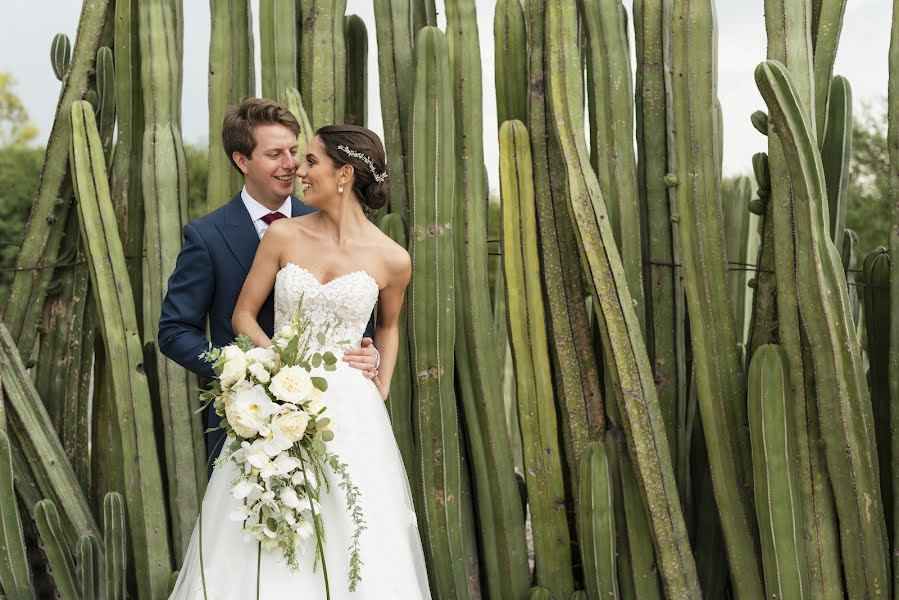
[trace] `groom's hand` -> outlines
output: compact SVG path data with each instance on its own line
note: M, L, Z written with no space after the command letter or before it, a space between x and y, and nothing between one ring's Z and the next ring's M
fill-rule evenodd
M371 338L366 337L362 339L360 348L350 348L345 351L343 357L343 361L348 363L352 367L361 370L366 378L371 379L377 376L378 372L376 367L379 359L378 352L374 346Z

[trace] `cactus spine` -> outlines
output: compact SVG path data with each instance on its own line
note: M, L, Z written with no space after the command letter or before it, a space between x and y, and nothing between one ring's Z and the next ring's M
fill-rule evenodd
M797 284L799 307L808 337L816 378L818 403L828 471L832 480L852 483L833 487L836 508L839 519L844 572L850 597L885 597L889 589L884 517L878 483L876 455L869 434L873 427L869 396L862 369L861 358L848 308L848 294L839 256L830 238L823 206L826 196L822 165L811 125L788 71L777 61L766 61L756 68L756 82L768 107L774 126L784 132L781 139L793 189L797 246L804 251L797 253ZM839 416L823 419L823 415Z
M70 203L59 202L67 169L69 138L69 107L86 93L95 55L100 43L100 38L108 13L109 0L87 0L83 4L71 63L61 91L32 208L16 263L17 270L11 284L7 304L1 316L22 353L30 353L35 340L36 324L42 311L52 270L40 267L55 262Z
M665 14L671 87L668 91L669 135L673 145L669 150L669 170L678 183L673 189L684 272L698 399L717 505L730 508L719 513L735 593L738 598L757 598L763 595L760 566L757 560L757 540L748 483L751 476L749 441L743 425L746 418L742 377L727 279L720 198L720 175L713 145L709 144L720 125L717 121L717 94L714 10L711 1L668 0L665 4Z
M327 124L339 122L345 116L346 86L346 51L344 33L344 16L347 0L301 0L301 11L303 27L301 55L308 58L304 65L305 69L300 80L300 90L306 104L306 108L310 121L315 129Z
M368 34L364 21L357 15L349 15L345 17L344 28L346 43L346 102L344 122L361 126L366 126L367 120L368 74Z
M260 45L262 95L267 98L278 99L284 90L297 87L297 79L296 66L297 62L296 33L296 11L295 0L260 0L259 7Z
M591 442L585 450L580 466L578 516L578 537L580 541L581 557L585 575L584 580L588 595L595 598L619 598L616 567L615 524L613 501L614 494L615 476L610 470L605 448L602 442Z
M4 551L0 554L0 585L6 597L12 600L28 600L34 598L30 571L25 548L20 517L13 485L13 469L10 440L7 436L4 423L0 430L0 531L2 535L0 546Z
M418 460L415 466L419 505L418 514L424 535L423 543L430 568L431 588L436 598L467 597L468 584L464 561L465 543L461 517L462 462L453 373L453 346L455 334L454 281L454 260L452 244L454 163L453 140L453 113L448 54L443 33L435 28L425 28L419 34L416 47L417 55L414 99L412 160L415 165L411 210L409 251L412 261L412 275L409 296L410 353L414 377L414 429L417 433Z
M778 346L766 345L759 348L752 358L748 375L748 409L753 461L755 500L760 536L767 598L803 598L810 597L805 556L805 544L802 532L802 507L799 493L796 449L795 422L791 405L792 395L786 356Z
M700 593L696 572L678 497L670 455L650 367L637 318L607 216L598 181L587 165L588 159L579 107L572 105L576 99L569 93L570 81L579 77L580 59L575 48L576 6L560 0L552 0L546 4L547 52L549 99L557 137L564 157L570 205L579 247L590 273L591 290L597 303L605 355L611 358L609 367L619 408L631 426L628 444L644 492L658 556L660 572L669 597L697 597Z
M385 146L390 176L390 212L399 214L408 225L410 217L408 213L411 200L411 172L407 172L406 164L411 154L412 88L409 84L414 75L412 43L416 38L417 28L410 31L412 0L374 0L374 8L379 70L379 83Z
M116 359L110 365L114 399L122 449L122 465L125 475L125 486L138 585L142 597L160 597L169 574L168 532L156 448L147 379L143 371L143 353L138 335L132 294L109 192L102 152L92 110L87 102L74 103L71 110L73 179L78 199L79 222L91 273L91 280L107 355ZM197 480L192 475L188 484Z
M455 130L455 209L454 248L455 252L457 329L455 341L456 367L471 461L484 560L484 577L489 596L517 598L524 594L527 576L527 565L523 514L517 510L519 497L514 477L513 464L504 410L501 381L496 375L500 370L499 354L492 336L493 320L488 290L486 233L488 197L484 167L482 106L481 61L474 0L451 0L446 3L447 41L452 72Z
M506 285L508 328L516 376L518 405L530 510L533 525L534 549L537 565L537 582L564 598L574 591L571 568L570 537L566 515L556 507L564 504L565 495L548 351L537 245L537 235L532 167L527 130L521 121L506 121L500 128L500 176L503 216L503 266Z
M125 598L126 571L126 536L124 503L121 495L117 492L109 492L104 496L102 509L103 513L103 531L105 552L103 556L104 564L104 581L105 599L110 600L121 600Z

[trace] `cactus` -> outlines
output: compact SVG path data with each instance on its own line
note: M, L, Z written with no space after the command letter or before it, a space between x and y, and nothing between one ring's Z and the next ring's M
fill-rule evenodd
M42 500L34 507L35 520L48 561L55 585L63 598L80 598L78 580L72 555L67 544L57 509L54 503L49 500Z
M658 581L658 572L649 520L644 502L632 461L626 456L622 456L618 463L618 468L622 490L621 497L624 505L625 525L627 529L628 549L630 556L630 571L625 575L632 580L634 598L650 600L656 599L660 600L664 597ZM619 573L623 572L619 567Z
M143 370L143 354L137 330L132 293L128 281L124 255L111 202L100 142L92 110L86 102L74 103L71 110L73 179L78 199L79 221L91 275L92 286L107 355L116 358L110 365L114 398L122 448L122 467L125 473L125 487L138 586L141 596L159 596L168 576L169 546L161 479L157 458L148 382ZM182 471L179 475L188 485L196 481L195 475L185 477Z
M503 268L506 285L508 328L517 385L518 413L521 430L529 508L531 514L538 582L563 598L574 590L571 568L570 537L566 516L557 507L564 504L565 495L548 351L537 245L537 235L532 167L527 130L521 121L507 121L500 127L500 178L503 214Z
M634 152L634 112L631 79L630 52L628 47L626 19L621 1L578 0L587 34L587 83L590 129L591 162L597 174L613 231L638 319L645 331L645 304L643 294L643 282L642 237L636 163Z
M493 318L488 293L486 223L488 197L484 167L482 105L481 62L474 0L451 0L446 3L447 41L452 72L455 131L455 225L454 229L456 317L455 353L459 387L474 480L475 505L480 526L484 579L489 596L515 598L523 595L527 582L527 564L523 514L517 511L518 495L503 403L501 380L496 376L500 369L499 354L492 336Z
M344 22L344 33L346 40L346 102L344 122L361 126L366 126L367 120L368 79L368 33L364 22L358 15L347 15Z
M616 476L610 470L605 448L602 442L591 442L586 449L579 467L580 471L579 480L580 484L577 520L582 565L584 569L584 582L589 596L596 598L618 598L619 594L616 567L615 524L613 501ZM607 436L607 443L616 443Z
M117 492L109 492L103 498L103 532L105 551L103 557L104 589L106 600L121 600L125 599L126 569L126 536L124 503L121 495Z
M646 219L646 253L648 261L644 279L647 317L646 338L647 351L656 377L656 387L682 503L686 506L687 469L689 454L686 444L687 364L686 355L685 299L680 266L680 250L665 178L667 171L667 147L664 73L662 69L663 51L662 0L636 0L633 5L636 53L636 115L638 191Z
M300 130L297 136L297 156L301 157L305 157L308 145L314 135L314 132L311 127L299 93L295 88L288 88L282 92L280 99L280 103L284 106L294 115L300 126ZM302 189L302 182L297 178L294 190L294 195L301 199L303 198Z
M880 485L885 509L885 519L888 531L892 531L894 526L894 516L889 508L893 505L894 492L892 488L891 475L892 457L890 425L889 352L890 348L889 329L891 323L889 282L891 269L891 260L886 248L880 247L864 258L862 270L865 327L867 340L867 354L869 362L868 382L870 387L877 449L879 458L879 467Z
M544 50L545 0L529 0L525 3L528 43L528 119L534 174L534 191L537 205L542 273L546 298L548 331L551 342L556 397L560 404L559 410L566 455L566 464L572 488L576 485L577 465L589 440L598 437L606 426L599 379L600 370L594 351L586 306L579 252L567 201L565 166L554 133L546 96Z
M571 105L575 99L569 92L571 79L577 79L580 65L575 46L576 10L570 3L554 0L546 4L547 45L546 49L549 99L556 132L566 167L569 200L579 247L590 275L591 290L598 305L604 353L609 359L609 371L613 378L615 400L630 425L628 444L645 496L655 544L658 551L659 569L668 595L675 597L697 597L700 593L696 572L678 497L671 459L648 359L637 319L596 176L584 167L588 162L579 107Z
M296 8L294 0L260 0L259 9L260 49L262 97L278 99L284 90L297 87L297 74L296 70L297 56L295 25L296 21Z
M145 120L142 182L146 222L153 225L146 230L146 266L143 341L155 358L155 383L153 389L158 398L164 431L165 465L167 476L169 513L172 525L173 548L175 556L184 556L198 513L203 484L201 455L205 456L202 414L193 412L191 400L196 397L196 377L162 354L156 346L158 319L169 278L182 245L181 229L187 220L187 172L180 131L180 92L181 66L179 62L172 62L170 54L178 51L177 22L164 3L141 3L140 8L140 39L143 89L154 89L154 95L144 95ZM154 572L153 586L161 585Z
M390 212L399 214L408 225L410 217L408 213L411 200L411 173L406 166L411 150L411 134L412 88L409 84L414 75L412 43L416 37L417 27L410 32L412 0L374 0L374 10L377 41L379 81L384 139L390 177L390 193L389 202Z
M227 0L210 3L211 19L208 96L209 100L209 165L207 177L207 201L211 210L224 204L240 190L243 184L243 178L224 151L221 136L224 113L229 107L238 105L245 98L254 96L255 84L252 16L249 0Z
M847 305L848 293L838 254L830 238L823 206L826 196L822 165L809 115L803 108L789 72L778 61L766 61L756 68L756 82L768 107L774 126L783 133L781 139L793 189L797 247L804 251L797 253L797 284L800 312L806 329L816 376L817 396L828 471L832 480L850 483L833 487L841 534L840 538L846 584L850 597L884 597L889 588L885 526L877 473L877 459L869 433L873 427L869 396L862 369L861 357Z
M345 116L346 88L346 51L344 33L344 16L347 0L302 0L300 10L303 21L302 46L300 52L302 56L307 57L300 83L300 91L305 101L310 122L316 130L322 126L340 121Z
M54 74L58 80L62 82L68 72L71 61L71 43L69 37L65 34L59 33L54 36L51 45L51 50L50 54L51 64Z
M11 457L11 446L3 425L0 429L0 531L2 535L0 546L3 550L0 554L0 585L6 597L11 600L24 600L33 599L31 574L26 553L20 517L13 485L13 465Z
M888 121L887 144L889 155L890 168L889 172L890 224L888 247L891 257L899 257L899 0L894 0L893 7L889 57L888 100L887 117ZM893 457L899 457L899 318L891 318L890 323L889 367L890 423L892 434L891 449ZM893 554L892 561L894 594L899 592L899 469L893 468L892 473L893 504L884 508L893 514L892 543ZM890 315L899 315L899 268L890 272Z
M835 76L831 85L829 100L827 104L827 125L820 144L828 198L830 233L836 248L843 247L843 236L845 228L850 159L852 142L852 97L850 83L842 76Z
M810 30L814 56L815 119L817 139L822 140L825 136L825 124L829 117L829 110L828 103L831 96L832 82L831 78L847 0L811 0L811 19Z
M856 281L858 269L858 246L859 242L857 234L852 229L846 229L843 239L843 243L840 249L840 259L843 266L847 284L847 290L849 301L849 310L853 323L857 326L859 321L860 313L859 295Z
M728 276L735 321L735 329L738 343L743 344L746 324L746 272L742 267L747 263L749 246L750 222L751 214L748 209L752 191L751 183L748 177L739 177L728 192L722 194L726 249L726 256L728 263L735 266L729 269Z
M530 595L528 597L529 600L553 600L554 596L550 591L545 588L537 586L531 589Z
M510 120L518 120L528 125L528 109L527 104L528 94L526 30L524 12L520 0L500 0L496 3L494 22L494 41L495 79L497 118L498 125Z
M31 212L16 263L17 270L10 286L8 299L2 318L22 353L30 354L35 340L37 322L41 316L52 269L41 268L55 262L70 203L59 202L67 169L69 138L69 106L86 93L95 55L100 43L100 36L107 16L110 0L89 0L83 4L71 63L61 91Z
M395 437L409 475L413 475L412 466L414 462L414 443L412 425L412 383L410 379L410 363L406 305L405 302L398 320L399 338L396 365L388 398L388 407ZM400 246L407 247L407 240L402 219L398 214L384 215L380 223L381 230ZM415 481L410 482L411 488L416 489Z
M759 348L751 360L748 376L748 410L753 462L755 496L767 598L811 598L808 580L804 541L802 533L802 505L799 493L794 414L790 405L792 393L786 356L782 349L774 345L766 345Z
M754 111L750 118L751 123L756 130L763 135L768 136L768 115L763 111Z
M433 595L438 598L466 597L467 583L464 560L464 537L470 533L462 528L460 504L463 472L453 373L453 346L455 334L454 281L454 260L452 248L454 159L453 154L453 125L448 55L444 34L435 28L425 28L418 35L413 119L415 135L411 149L415 180L410 216L410 253L412 264L409 313L410 351L414 384L413 422L419 456L428 458L416 461L414 477L418 485L417 502Z
M771 190L769 161L767 153L758 153L753 156L752 163L757 186L758 197L750 203L750 210L760 217L758 226L759 244L756 261L757 269L749 283L754 290L750 323L746 346L746 356L750 359L758 347L776 341L777 324L776 305L776 290L774 242L773 207L770 201Z
M79 583L80 597L86 599L101 598L102 573L100 567L102 559L99 544L94 534L81 536L76 549L77 564L76 565Z
M108 165L110 158L116 111L116 95L115 68L112 50L107 46L99 48L96 59L96 69L95 80L99 103L97 113L98 128L103 146L105 159Z
M743 425L746 418L742 372L727 279L720 198L720 176L717 159L709 144L720 124L717 120L715 30L714 10L710 1L675 0L664 4L671 86L668 90L669 135L673 145L669 150L669 170L678 183L673 189L673 200L678 216L678 232L682 254L698 400L717 506L728 506L728 511L719 511L734 593L740 598L759 598L763 593L760 565L757 560L757 537L748 483L751 476L749 440Z

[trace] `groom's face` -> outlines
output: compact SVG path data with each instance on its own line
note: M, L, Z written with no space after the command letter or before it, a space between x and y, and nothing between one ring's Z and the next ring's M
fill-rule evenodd
M244 174L247 190L253 198L264 205L280 206L286 197L293 192L296 171L299 164L297 156L297 138L289 128L279 124L266 124L257 126L252 130L256 145L249 158L239 153L234 153L234 160Z

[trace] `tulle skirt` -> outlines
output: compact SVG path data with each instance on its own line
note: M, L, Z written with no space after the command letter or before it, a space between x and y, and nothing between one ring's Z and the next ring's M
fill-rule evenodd
M360 490L360 502L367 527L361 537L362 578L355 592L348 592L349 548L354 526L335 476L325 467L331 483L330 492L322 493L321 510L326 536L324 547L332 600L417 600L430 598L426 568L408 481L384 403L374 384L359 372L339 362L337 371L314 374L326 376L330 384L324 399L336 438L327 445L348 467L352 481ZM303 548L296 573L289 569L278 550L259 553L257 540L245 538L240 522L231 521L230 514L242 502L232 497L229 490L239 472L232 460L224 460L214 470L203 500L203 534L200 540L198 523L193 532L177 582L170 598L189 600L256 599L258 570L259 597L267 599L297 598L315 600L326 598L321 565L313 568L316 541L313 535ZM201 543L203 553L202 568L199 553Z

